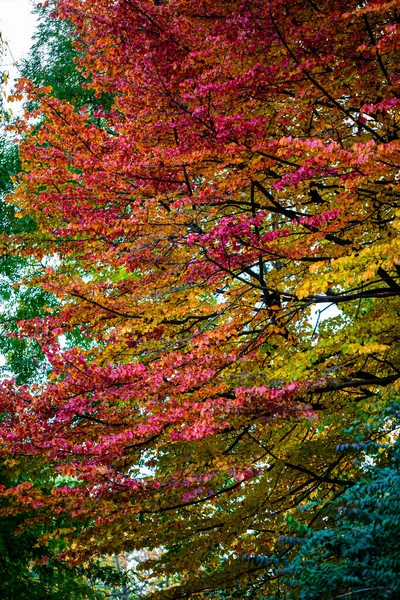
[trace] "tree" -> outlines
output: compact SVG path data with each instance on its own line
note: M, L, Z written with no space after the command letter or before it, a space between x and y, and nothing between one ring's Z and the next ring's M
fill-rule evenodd
M0 292L2 311L0 323L3 333L0 339L0 351L6 358L6 364L1 369L3 374L14 373L18 384L41 380L48 369L39 344L34 340L16 336L17 324L20 320L43 317L46 312L46 307L56 309L59 303L53 294L46 293L39 285L32 285L31 280L40 275L45 267L36 260L23 258L18 254L13 256L8 252L11 236L20 236L21 242L28 237L37 228L35 215L29 216L15 215L16 207L1 201L0 208L0 232L3 236L4 252L0 258L0 271L1 275ZM77 108L84 105L94 111L100 102L95 96L93 90L85 90L83 86L85 80L75 67L76 53L72 45L72 29L68 23L50 18L49 15L56 6L56 2L51 1L45 5L39 4L34 9L37 21L36 31L33 36L33 44L28 55L24 59L20 67L20 76L29 78L36 86L47 85L52 87L52 94L57 98L67 100ZM12 192L16 176L21 168L17 143L3 133L0 155L0 190L1 198ZM106 104L110 99L104 96L100 100ZM34 102L30 108L34 109Z
M0 520L0 565L2 576L0 583L0 590L1 598L5 600L14 600L25 597L31 600L99 600L107 597L107 591L115 590L119 583L121 578L112 567L94 561L89 565L71 568L58 560L58 553L66 547L62 544L54 542L47 547L38 544L38 540L48 533L49 527L39 526L19 535L15 535L15 531L23 525L23 521L33 513L26 512L19 516L3 516ZM3 465L0 477L1 485L16 486L15 472L11 469L12 478L8 478L6 469ZM40 478L36 477L35 482L39 484ZM1 510L5 505L2 500Z
M36 229L35 219L27 216L15 217L16 207L3 201L5 196L13 190L12 178L20 171L21 166L19 160L18 147L4 134L1 140L0 161L0 233L2 240L2 253L0 257L0 297L1 307L0 326L1 330L0 343L0 352L6 361L0 368L1 375L6 377L14 374L18 384L41 380L46 369L46 364L40 345L32 339L20 339L17 334L19 320L42 316L45 314L44 305L55 307L59 303L39 286L28 287L29 278L41 271L41 267L36 261L23 258L10 252L8 240L14 235L19 237L28 236Z
M15 236L22 240L36 230L35 218L16 214L16 207L4 202L4 195L12 193L15 177L21 168L17 142L2 130L0 154L0 233L2 240L2 252L0 258L0 301L1 305L0 328L0 353L4 362L0 368L2 378L13 375L17 384L30 384L45 380L47 368L46 360L39 344L34 340L18 336L18 320L44 317L49 307L54 311L59 304L57 299L37 285L31 285L30 280L41 273L43 266L34 259L28 259L9 252L9 239ZM29 531L16 535L26 518L35 512L28 508L25 513L15 516L2 515L0 519L0 569L3 577L0 583L0 597L5 600L27 597L31 599L60 598L72 600L99 599L121 583L121 575L102 562L93 561L89 565L71 568L58 560L57 555L66 548L65 543L54 541L47 546L38 545L38 539L44 537L54 526L54 519L49 523L36 526ZM68 100L88 102L93 94L83 91L73 61L74 54L65 22L50 20L43 6L38 12L40 20L36 42L22 67L22 73L30 75L37 85L44 79L53 83L53 93L60 95L65 92L66 74L70 71ZM7 490L32 479L43 489L54 486L54 473L49 473L48 467L35 460L17 460L5 457L0 468L0 482L5 497L0 504L0 511L6 513L8 508ZM62 59L64 68L61 74L50 50ZM3 125L11 123L11 116L5 113Z
M182 583L158 594L164 598L212 596L216 590L245 586L249 598L273 592L276 581L265 567L244 562L241 554L272 549L288 515L315 496L326 503L336 492L352 486L357 473L345 453L338 457L333 448L348 441L342 427L390 402L399 380L397 311L399 290L398 243L398 13L392 2L316 2L181 0L164 4L147 0L95 1L61 0L53 18L69 19L75 28L79 70L96 97L113 94L111 106L77 107L24 79L19 86L34 104L17 126L23 136L20 184L12 198L23 214L37 216L38 230L26 240L13 238L16 253L52 260L35 283L59 298L60 307L45 316L20 323L20 334L38 340L51 367L48 383L17 387L11 380L2 384L1 405L5 416L0 429L2 452L47 460L68 482L47 493L30 483L15 487L11 512L17 513L33 503L37 514L25 524L42 522L50 512L70 518L68 560L79 562L96 553L161 547L166 551L152 565L153 573L178 574ZM311 309L331 303L339 307L338 314L312 326Z
M85 86L85 79L76 67L77 53L73 45L74 33L69 22L49 17L57 9L57 0L50 0L44 4L40 3L33 6L33 11L36 17L36 27L33 37L33 43L29 53L22 62L20 69L21 76L30 79L36 87L51 86L53 95L60 100L66 100L76 107L86 106L94 110L101 104L109 106L113 95L107 94L97 98L93 90Z
M306 600L351 596L374 600L397 597L399 593L399 504L397 490L399 486L399 439L396 435L399 424L399 404L392 407L383 417L370 421L363 432L352 430L355 440L351 446L359 455L362 478L325 509L324 529L314 531L307 528L297 539L289 537L289 541L294 541L299 548L286 569L288 588L286 597ZM370 435L378 430L385 441L371 442ZM292 527L297 535L302 531L301 523L293 521Z

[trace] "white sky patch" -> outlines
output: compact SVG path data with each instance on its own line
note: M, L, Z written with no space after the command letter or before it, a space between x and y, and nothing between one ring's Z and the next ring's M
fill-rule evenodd
M341 313L336 304L330 303L320 303L312 305L311 314L311 322L312 326L318 329L318 325L327 319L338 316Z

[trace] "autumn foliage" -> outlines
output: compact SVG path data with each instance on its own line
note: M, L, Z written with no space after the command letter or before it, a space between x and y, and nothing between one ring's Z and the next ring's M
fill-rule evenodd
M179 575L180 584L160 592L160 598L186 598L236 586L255 586L254 597L273 592L276 578L260 566L242 560L243 553L271 552L291 510L313 498L329 498L349 486L357 475L344 452L334 451L346 438L343 426L389 402L398 388L400 360L398 350L400 192L399 188L400 18L397 1L259 0L178 0L163 2L148 0L60 0L52 17L71 20L76 30L79 64L88 86L109 103L79 108L52 96L51 88L36 89L28 80L21 80L18 93L31 99L30 109L18 124L23 166L12 202L38 222L38 231L11 240L16 251L43 263L42 275L31 281L59 299L58 308L48 309L48 316L20 322L20 334L40 342L50 370L45 382L20 387L10 380L1 383L1 451L8 461L40 460L56 473L51 494L28 481L6 492L13 514L34 507L33 523L57 515L68 523L53 534L67 537L71 546L65 558L77 563L93 555L142 548L164 548L153 571ZM334 307L319 319L314 313L328 304Z

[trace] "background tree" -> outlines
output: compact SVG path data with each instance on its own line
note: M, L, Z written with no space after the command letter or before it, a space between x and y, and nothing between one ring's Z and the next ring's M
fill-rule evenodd
M399 404L394 404L391 408L373 418L366 424L355 422L348 432L354 436L353 444L338 446L337 453L350 449L356 454L354 459L362 476L355 484L323 508L324 519L320 524L321 529L314 530L302 523L303 517L300 512L298 520L288 516L288 534L281 537L275 556L245 556L244 558L266 567L278 574L284 574L281 591L285 598L301 599L330 599L351 596L375 600L397 597L399 590L399 546L398 542L399 506L397 490L399 483ZM302 509L316 511L316 505ZM278 593L274 598L282 597Z
M6 363L2 369L3 374L14 373L18 384L42 380L48 368L39 344L34 340L14 335L18 328L17 323L21 320L44 316L48 308L56 308L59 304L54 295L44 292L40 286L32 284L31 280L43 272L46 265L29 256L13 255L9 252L10 236L20 236L22 244L29 246L29 234L36 230L36 214L31 217L17 213L11 197L11 204L1 201L0 226L5 251L0 258L2 316L0 321L3 333L0 337L0 351L6 358ZM32 46L28 55L22 62L19 68L22 77L27 77L38 87L44 85L51 86L53 95L57 98L66 100L77 107L85 106L94 111L100 101L96 98L93 91L84 87L85 80L76 68L75 63L77 54L72 44L73 38L71 26L67 22L52 18L48 15L56 8L57 2L49 2L44 4L40 3L33 8L37 21ZM1 197L11 193L15 179L21 168L17 144L4 134L1 145L0 164L1 173L0 186ZM103 97L101 102L107 102L107 98ZM30 108L34 109L34 101ZM78 339L82 337L76 332Z
M328 528L315 531L306 539L300 543L300 549L289 570L291 576L290 585L295 587L288 597L303 599L319 598L336 598L346 594L374 600L395 597L399 594L399 504L396 491L399 484L399 445L398 440L393 447L389 448L389 455L385 467L381 464L372 464L358 483L343 494L341 498L330 506ZM379 463L381 458L374 453L371 458Z
M17 514L33 502L37 513L24 525L43 523L50 512L69 519L67 560L78 563L95 554L162 547L166 552L143 567L181 579L181 583L157 594L164 598L196 597L244 589L254 598L276 592L276 578L266 566L243 562L242 553L269 553L296 507L317 499L324 503L353 484L359 474L346 452L337 456L335 446L349 442L342 428L391 402L398 385L398 211L398 13L393 2L290 2L158 2L127 0L116 3L60 0L58 16L74 23L80 72L97 99L112 94L109 105L77 107L26 80L20 83L33 105L16 127L23 137L20 184L13 197L22 213L36 217L38 228L28 239L13 236L14 251L41 260L52 257L44 273L32 281L59 299L59 307L44 317L19 322L20 335L37 339L51 368L48 382L18 387L11 380L2 384L1 403L5 417L0 430L2 450L6 455L38 457L67 479L49 493L33 483L14 488L9 514ZM338 314L315 326L310 323L311 309L328 303L339 306ZM320 512L309 517L318 527Z
M20 320L44 317L50 308L55 309L59 304L58 300L39 286L31 284L31 279L40 274L45 266L36 260L14 254L9 251L9 240L16 236L25 241L37 228L35 218L16 214L16 207L4 201L4 197L12 192L15 178L21 168L18 146L4 130L6 124L10 125L12 117L7 113L4 117L0 151L0 232L3 250L0 256L0 299L1 305L0 328L0 352L5 363L0 367L2 378L13 375L18 384L31 384L45 379L48 366L38 341L18 336L18 324ZM7 600L24 597L34 599L60 598L73 600L104 598L106 594L121 585L121 576L113 568L102 563L92 562L89 566L71 568L57 560L57 554L67 546L57 541L47 546L38 546L37 542L53 527L52 521L34 528L28 532L16 535L25 519L34 512L32 508L20 516L1 516L0 521L0 566L2 577L0 584L0 597ZM69 92L69 100L87 102L91 94L83 92L73 61L74 51L71 45L67 24L48 18L49 8L37 8L39 23L35 42L21 69L23 74L29 74L37 84L45 80L52 83L55 95ZM43 489L54 485L54 473L38 461L5 459L1 465L0 483L6 496L8 489L33 478ZM3 498L0 509L7 510L8 500Z

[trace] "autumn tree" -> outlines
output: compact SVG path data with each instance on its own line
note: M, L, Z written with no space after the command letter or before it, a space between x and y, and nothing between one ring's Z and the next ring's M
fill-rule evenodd
M59 299L58 310L19 323L20 336L37 340L51 368L48 382L21 386L10 380L2 383L0 441L4 456L35 456L65 479L49 493L27 481L12 491L11 515L32 506L36 511L25 527L45 521L49 513L68 517L70 528L53 532L53 536L66 536L72 548L63 558L76 563L96 554L162 547L165 552L150 565L154 573L179 576L180 583L154 595L161 598L214 597L221 588L235 597L235 587L256 599L275 591L277 578L267 567L242 560L242 555L271 552L291 513L314 498L324 503L353 485L357 474L347 453L335 453L336 445L349 443L343 428L390 403L398 387L399 206L398 197L399 16L397 2L381 0L358 2L177 0L165 3L148 0L93 1L61 0L51 16L73 23L78 69L95 98L113 98L96 106L76 106L24 78L16 95L26 93L33 104L16 128L23 137L19 185L11 199L24 215L35 216L39 227L27 240L13 238L14 251L46 262L46 270L32 282ZM315 321L312 314L328 304L337 308L333 316ZM317 510L310 518L316 525L322 517Z

